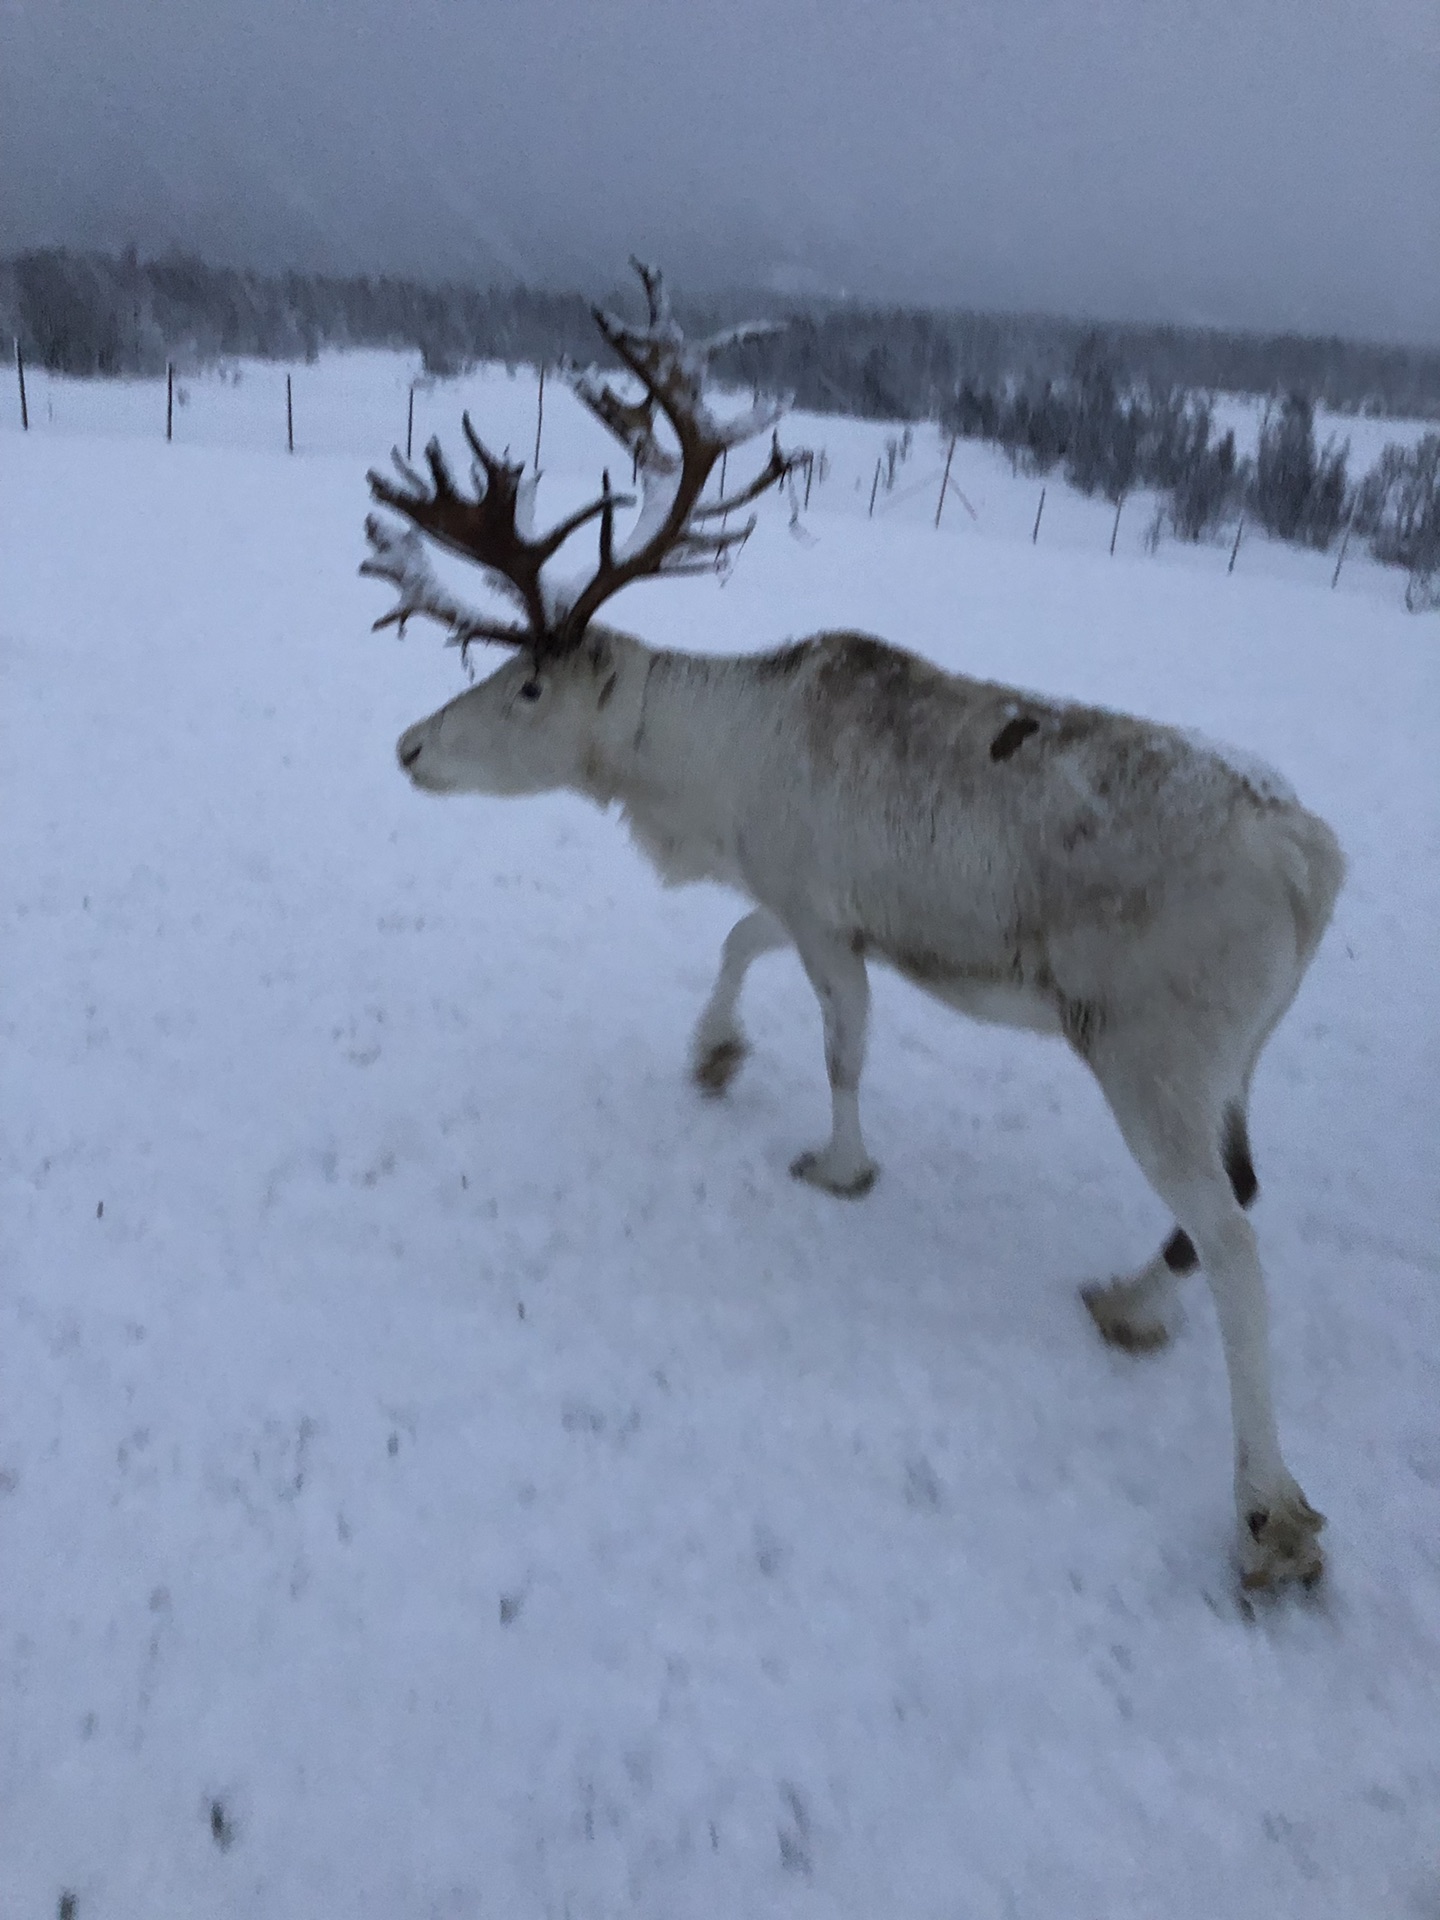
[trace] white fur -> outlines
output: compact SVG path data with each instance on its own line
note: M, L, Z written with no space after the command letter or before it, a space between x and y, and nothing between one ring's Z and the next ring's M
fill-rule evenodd
M746 969L764 951L793 944L821 1003L834 1114L830 1142L795 1162L795 1173L838 1194L862 1194L874 1177L857 1110L868 1013L867 959L883 960L942 1001L975 1017L1064 1035L1093 1069L1135 1158L1196 1249L1215 1297L1231 1385L1241 1563L1248 1585L1319 1573L1319 1524L1280 1456L1270 1392L1266 1297L1253 1231L1227 1176L1224 1143L1241 1131L1254 1061L1293 997L1328 920L1344 869L1336 839L1272 773L1172 729L956 677L864 636L831 633L771 655L721 660L656 651L609 629L593 628L581 650L537 667L523 655L404 735L397 750L412 780L429 790L519 794L566 786L622 808L632 834L668 885L709 878L733 887L755 904L727 940L719 976L696 1033L694 1071L708 1091L721 1091L745 1053L736 1008ZM1175 1278L1159 1255L1132 1278L1086 1296L1101 1332L1125 1346L1157 1344L1175 1321Z

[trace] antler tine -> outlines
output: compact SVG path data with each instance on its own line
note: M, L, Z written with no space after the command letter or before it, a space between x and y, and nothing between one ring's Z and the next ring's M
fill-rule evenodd
M694 523L736 510L784 479L793 463L773 437L770 458L755 480L722 502L702 507L699 499L721 453L775 424L785 403L760 402L733 421L717 421L705 404L702 391L705 363L710 351L774 329L769 323L730 329L702 343L688 343L675 323L658 272L634 260L648 299L649 326L638 329L596 307L593 314L602 335L645 392L641 401L624 401L591 371L571 379L578 396L633 455L645 486L640 517L618 553L604 537L598 570L576 596L564 620L565 644L574 644L602 604L632 580L693 569L703 554L715 558L748 537L749 527L718 535L703 531ZM678 459L657 443L653 426L657 409L665 414L678 444Z
M637 464L655 472L672 472L679 461L654 438L655 401L648 391L641 401L626 401L600 379L594 368L568 372L569 383L578 398L625 447Z
M484 617L448 593L436 577L426 555L418 532L412 527L398 532L372 514L366 518L365 531L372 551L358 568L362 575L388 580L398 589L396 604L372 624L376 631L397 623L401 629L412 615L435 619L449 630L449 643L465 648L479 638L518 646L532 643L529 629Z
M524 470L523 465L515 465L491 453L477 435L467 409L462 415L462 427L471 448L491 484L517 484Z
M786 454L780 446L777 434L773 434L770 454L762 471L751 483L734 493L711 502L695 505L689 518L699 521L727 516L757 498L771 487L780 483L805 460L804 454Z
M431 438L424 450L424 455L431 472L436 502L458 502L463 499L455 485L438 438Z
M602 517L602 548L605 542L607 526L612 540L614 510L618 507L628 507L636 504L636 496L632 494L615 494L610 489L609 473L607 469L603 475L603 488L601 496L575 511L535 545L543 560L551 557L574 531L596 517Z
M733 546L742 545L754 531L758 522L753 514L742 524L734 528L715 531L702 530L686 531L669 554L662 559L658 572L664 575L684 571L694 571L699 566L709 565Z
M776 330L770 322L728 329L703 342L688 343L675 320L660 271L637 258L631 261L644 287L649 323L636 327L594 308L601 333L643 391L639 400L624 399L594 368L566 373L578 398L630 452L642 481L640 514L623 541L615 540L615 512L635 499L613 492L607 470L600 495L539 536L532 530L535 476L486 447L466 412L461 423L475 462L473 496L458 489L437 439L424 448L429 480L395 453L398 483L372 470L368 477L373 498L411 523L404 537L391 534L372 518L367 527L373 551L361 571L391 580L401 591L397 607L378 624L401 622L412 612L442 620L461 641L483 638L530 646L537 653L564 653L577 645L599 607L633 579L700 569L744 542L755 522L714 532L702 526L751 502L790 473L799 456L784 454L773 435L770 456L756 479L720 501L699 505L707 480L723 452L775 424L784 405L760 402L734 420L718 420L704 403L703 382L707 358L720 348ZM419 533L476 563L523 609L524 627L489 620L454 601L431 572L419 544ZM598 565L588 581L564 587L542 571L572 533L596 518L600 521ZM663 413L675 438L676 451L656 438L657 415Z
M421 477L400 452L397 446L392 446L391 453L392 462L403 479L411 489L417 493L423 493L425 484Z
M726 446L704 405L701 391L703 370L682 341L667 339L657 332L634 330L597 307L593 312L598 327L624 365L644 386L649 407L657 404L666 415L681 445L683 466L685 456L702 451L708 427L714 440L714 460Z
M432 477L429 489L415 472L407 473L407 485L400 489L372 470L368 478L374 499L398 512L437 543L481 565L497 586L518 601L537 640L547 631L547 612L541 587L540 567L549 555L543 544L527 540L517 528L519 470L489 454L467 423L467 436L485 467L487 486L472 499L457 489L438 439L431 439L424 453Z
M737 324L719 331L703 340L691 343L690 350L707 360L720 351L758 339L775 336L785 331L787 322L778 320L763 320Z
M373 497L412 523L405 546L372 516L366 527L375 551L362 569L401 587L401 601L384 622L403 621L410 612L427 613L469 638L493 638L515 644L521 636L535 649L555 648L553 597L546 593L541 570L575 531L600 515L612 526L616 507L634 505L633 495L615 495L607 486L601 496L574 511L541 537L529 536L530 482L523 479L523 468L489 452L466 415L464 423L467 438L484 473L485 488L470 499L457 489L439 442L432 439L424 451L431 483L396 455L403 486L372 470L368 477ZM494 583L520 604L527 623L524 629L484 620L451 598L430 571L418 541L418 532L481 566Z
M630 264L642 281L649 311L649 324L652 329L673 326L673 319L669 299L664 287L663 275L660 269L631 255Z

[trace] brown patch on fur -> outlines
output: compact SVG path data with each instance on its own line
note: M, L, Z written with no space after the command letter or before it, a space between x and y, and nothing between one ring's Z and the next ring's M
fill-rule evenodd
M1137 725L1133 732L1117 730L1114 717L1105 715L1110 724L1107 753L1096 772L1093 784L1095 795L1104 801L1135 794L1150 794L1163 789L1173 770L1174 756L1158 746ZM1095 731L1092 725L1085 732Z
M1019 951L1012 954L1008 966L963 965L941 953L922 948L885 950L884 957L896 970L916 985L927 987L964 983L978 987L1011 987L1026 985L1026 979Z
M956 968L941 955L925 950L895 950L888 956L896 969L915 983L922 985L938 984L956 977Z
M1162 1248L1162 1257L1168 1270L1178 1276L1184 1276L1194 1271L1199 1265L1198 1256L1190 1237L1178 1226Z
M863 634L837 632L820 637L821 661L810 716L812 742L821 760L832 760L838 738L849 722L858 722L869 737L882 741L900 761L908 760L915 749L934 751L946 741L956 708L956 690L950 677L923 660Z
M1040 722L1030 715L1017 715L1008 720L991 742L989 750L991 761L1002 762L1012 757L1025 740L1040 730Z
M729 1040L712 1047L694 1066L693 1075L696 1084L707 1097L717 1098L725 1092L746 1056L747 1049L741 1041Z
M1244 1113L1238 1105L1232 1103L1225 1108L1221 1145L1222 1161L1236 1199L1243 1208L1249 1208L1258 1193L1258 1183L1251 1155Z

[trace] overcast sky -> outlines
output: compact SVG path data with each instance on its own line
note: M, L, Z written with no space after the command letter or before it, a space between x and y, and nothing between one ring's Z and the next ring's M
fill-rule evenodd
M613 285L633 249L658 257L678 286L763 285L897 300L1440 340L1440 0L852 0L124 0L0 0L0 251L45 242L157 251L176 242L216 262L501 277L588 288Z

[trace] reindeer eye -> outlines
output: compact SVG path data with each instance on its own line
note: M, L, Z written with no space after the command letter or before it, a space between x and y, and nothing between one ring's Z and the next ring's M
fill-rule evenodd
M537 678L531 678L522 684L519 690L520 696L527 701L534 701L539 699L543 691L542 683Z

